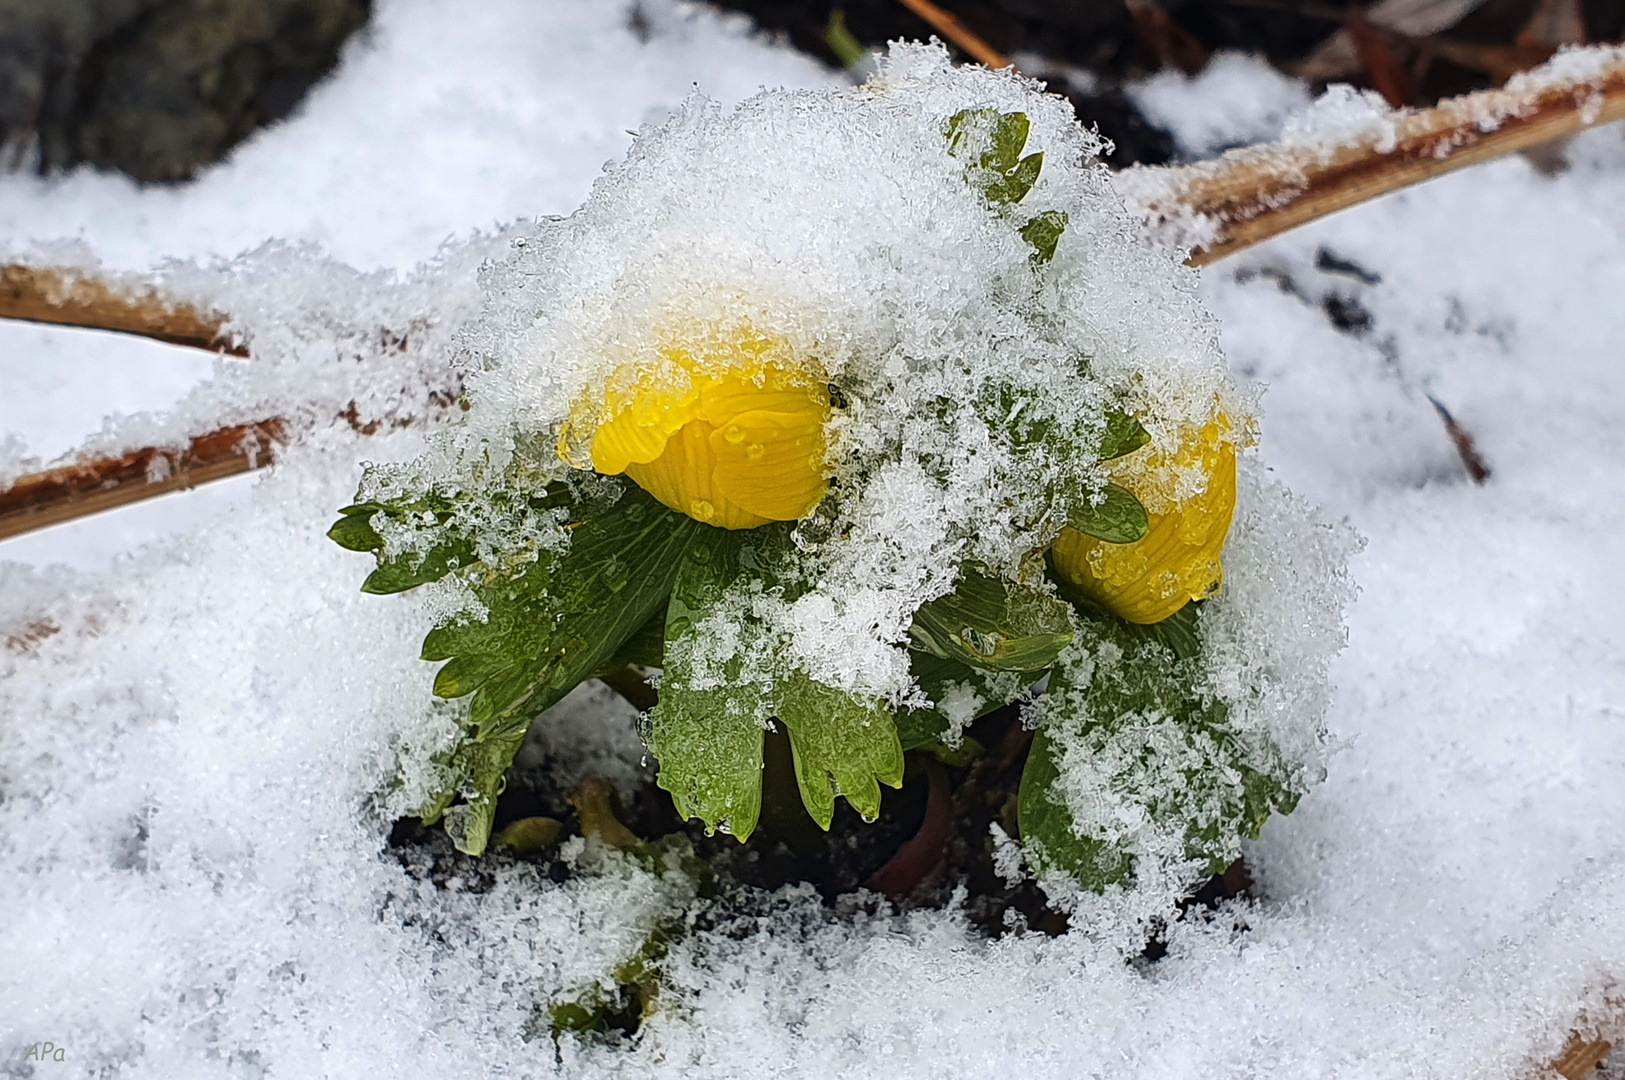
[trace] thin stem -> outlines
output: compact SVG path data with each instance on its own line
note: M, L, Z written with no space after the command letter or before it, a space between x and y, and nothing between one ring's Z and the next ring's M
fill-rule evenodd
M1013 67L1013 62L970 30L954 15L928 0L899 0L903 4L939 32L963 52L988 68L996 70Z
M0 266L0 318L129 333L177 345L247 357L247 349L233 341L224 330L229 317L213 312L204 312L191 305L165 297L151 284L98 279L80 271L13 265Z
M1509 83L1507 87L1448 100L1431 109L1394 111L1354 139L1335 144L1271 144L1233 151L1216 160L1178 168L1127 170L1118 176L1121 189L1145 216L1150 230L1168 245L1191 248L1190 265L1202 266L1349 207L1454 171L1579 133L1588 128L1625 118L1625 49L1591 50L1601 60L1587 74L1570 78L1555 77L1572 55Z
M281 420L233 426L191 439L185 450L145 448L117 457L94 458L69 466L23 477L0 493L0 540L110 509L250 471L270 464L287 428Z

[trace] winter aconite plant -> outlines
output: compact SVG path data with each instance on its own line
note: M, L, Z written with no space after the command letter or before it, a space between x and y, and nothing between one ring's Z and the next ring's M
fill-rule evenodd
M487 846L497 792L532 719L583 681L634 665L659 672L644 738L679 813L744 840L760 822L765 732L787 732L802 803L826 829L840 797L872 820L911 748L958 743L976 718L1015 701L1036 733L1019 796L1020 851L1058 905L1125 888L1169 896L1231 859L1271 814L1289 811L1320 770L1325 659L1339 640L1337 559L1287 494L1255 479L1241 456L1255 431L1252 400L1231 383L1190 270L1141 242L1068 104L1013 75L951 68L940 48L896 47L878 79L853 91L761 94L729 115L697 98L664 126L647 130L576 214L516 231L510 257L485 271L486 313L465 336L466 413L412 466L373 467L331 534L341 545L378 556L366 592L428 588L441 618L421 656L441 663L434 693L468 702L457 745L437 763L442 783L421 813L475 855Z

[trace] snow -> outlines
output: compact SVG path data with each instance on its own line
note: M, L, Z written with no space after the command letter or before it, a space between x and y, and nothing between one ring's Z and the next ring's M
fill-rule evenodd
M1232 148L1278 139L1289 115L1307 106L1311 98L1304 84L1281 73L1261 57L1222 51L1200 72L1191 76L1175 69L1165 69L1128 88L1128 96L1151 123L1171 132L1185 158L1198 159L1213 156Z
M11 247L78 236L112 266L142 269L165 257L230 258L275 237L317 242L338 262L403 275L369 279L376 304L307 335L312 302L347 279L306 251L261 253L230 286L266 370L196 362L65 330L2 327L0 429L27 439L9 458L50 457L115 410L163 414L115 422L100 439L176 431L216 410L289 409L302 434L271 473L4 543L0 600L0 1068L13 1075L219 1077L571 1075L1224 1076L1530 1076L1576 1025L1625 1037L1617 1002L1625 963L1625 624L1619 538L1625 531L1625 374L1618 362L1625 277L1625 134L1617 125L1576 139L1567 174L1548 180L1518 158L1463 172L1321 222L1204 271L1202 292L1236 376L1265 387L1257 458L1277 479L1362 536L1346 651L1333 663L1328 779L1248 850L1261 898L1172 926L1164 960L1125 962L1114 930L981 941L953 911L895 916L829 912L803 891L678 937L666 971L678 990L630 1047L531 1038L536 1006L603 978L661 922L692 908L681 875L654 876L591 845L572 854L593 870L558 887L526 866L492 861L489 882L440 889L402 868L384 838L425 778L393 771L451 735L451 715L426 709L431 668L410 659L435 613L419 598L358 595L356 560L321 535L367 461L410 461L426 447L422 421L363 437L331 418L353 396L383 414L411 386L448 373L452 323L477 311L468 249L413 277L446 237L574 207L643 120L678 107L692 83L731 102L764 85L833 86L835 77L711 14L644 2L647 43L627 26L628 8L585 2L455 4L394 0L303 111L188 189L141 191L108 177L0 178L0 220ZM591 703L549 719L587 768L630 782L638 754L625 714L580 739ZM369 336L415 312L432 291L450 314L405 352L380 358ZM1468 483L1426 395L1438 398L1476 439L1494 474L1483 487ZM144 355L165 372L130 398L121 372ZM1370 312L1364 332L1338 330L1326 298ZM34 1067L23 1055L41 1039L67 1047L65 1063ZM142 514L139 549L107 538ZM1366 284L1337 259L1381 276Z

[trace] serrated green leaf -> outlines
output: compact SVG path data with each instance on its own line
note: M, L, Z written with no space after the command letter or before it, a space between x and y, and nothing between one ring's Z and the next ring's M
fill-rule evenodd
M744 572L745 549L768 539L742 531L707 529L690 546L679 565L666 613L664 674L658 702L652 713L648 744L659 765L657 783L671 794L678 813L685 819L698 818L711 830L723 828L742 842L752 834L760 818L763 742L767 705L758 686L738 683L738 661L731 662L720 684L696 689L693 660L706 620Z
M561 553L546 553L520 577L490 581L474 589L489 613L486 621L440 626L425 638L423 657L449 661L437 675L436 692L449 698L473 693L465 741L451 758L453 782L464 795L467 809L449 807L443 794L424 810L456 815L459 847L475 855L483 852L502 777L532 720L605 664L665 603L684 552L703 526L666 508L629 483L613 502L577 506L569 548Z
M1148 515L1142 503L1128 490L1116 484L1107 484L1104 490L1104 496L1098 504L1080 500L1071 507L1068 524L1078 531L1110 543L1123 544L1134 542L1144 537L1149 529Z
M1025 113L1002 113L990 108L965 109L950 118L946 131L949 153L970 163L966 177L994 204L1016 204L1024 198L1038 178L1042 168L1043 153L1020 157L1030 134L1030 122Z
M430 513L442 525L452 516L453 504L448 497L431 493L409 500L359 503L340 509L341 517L328 532L328 537L349 550L373 552L380 563L363 583L361 591L372 594L392 594L442 579L453 569L469 566L478 561L472 540L448 534L424 551L408 551L392 557L384 554L384 541L373 524L379 514L396 520L419 519Z
M669 683L662 684L659 701L652 713L649 747L660 764L656 783L671 794L675 808L683 819L699 819L711 832L719 828L743 842L753 833L760 819L764 729L758 724L755 687L723 686L705 690L677 690Z
M1085 663L1070 668L1065 662L1052 674L1044 726L1034 741L1018 798L1019 826L1035 865L1072 874L1085 888L1097 890L1132 877L1140 851L1182 849L1184 858L1203 861L1215 873L1235 859L1242 838L1255 838L1271 813L1289 813L1297 802L1296 776L1273 745L1256 732L1237 732L1227 704L1206 690L1194 615L1165 628L1166 640L1114 617L1089 622ZM1108 832L1091 832L1074 822L1059 786L1068 782L1068 770L1082 770L1082 777L1070 778L1091 793L1091 802L1105 807L1100 818ZM1120 836L1109 832L1127 822L1139 822Z
M1064 212L1051 210L1041 213L1021 227L1020 234L1035 249L1031 259L1036 264L1042 264L1052 260L1056 252L1060 237L1064 234L1069 218Z
M1065 602L1033 586L1011 583L988 575L976 567L966 565L953 592L923 605L915 614L910 633L914 648L985 670L1034 672L1050 667L1073 638L1071 610Z
M406 554L394 559L384 561L364 580L361 592L379 595L394 594L442 579L454 569L470 566L479 561L473 542L464 538L454 537L435 545L420 556Z
M1106 430L1100 446L1099 455L1102 461L1111 460L1124 456L1150 443L1150 436L1138 419L1123 411L1109 408L1106 413Z
M484 732L492 726L528 721L604 664L665 603L684 550L704 526L661 505L640 489L628 484L612 505L580 507L568 548L562 553L546 553L520 577L486 583L473 591L489 611L486 621L444 625L425 637L423 658L456 660L442 697L475 693L469 719Z
M844 796L865 820L874 820L880 812L880 782L896 788L902 785L904 759L892 713L881 702L869 701L818 682L797 671L777 687L777 718L785 726L791 743L798 786L808 813L826 831L832 820L836 795Z
M1131 866L1124 852L1110 852L1107 845L1094 838L1079 835L1073 817L1055 787L1061 775L1059 752L1049 731L1041 730L1035 734L1022 775L1017 802L1018 831L1029 858L1041 871L1058 870L1073 876L1085 887L1097 891L1126 878Z

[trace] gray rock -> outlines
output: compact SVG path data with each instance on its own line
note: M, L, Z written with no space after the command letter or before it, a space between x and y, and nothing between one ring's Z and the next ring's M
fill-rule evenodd
M0 140L13 167L31 159L43 173L85 164L122 171L146 183L189 179L199 168L217 160L258 127L287 116L311 85L331 69L345 40L369 19L371 0L0 0Z

